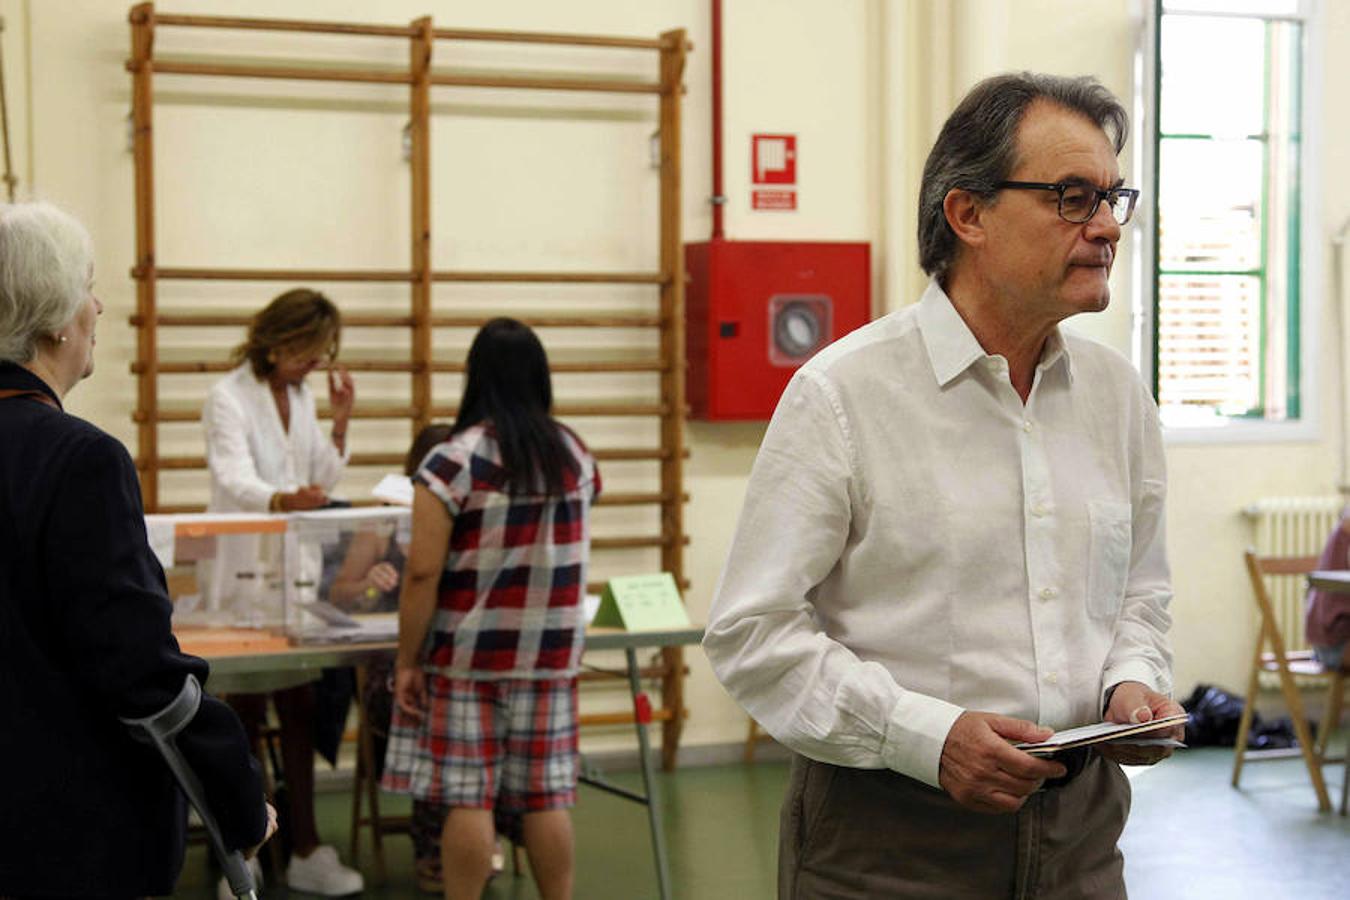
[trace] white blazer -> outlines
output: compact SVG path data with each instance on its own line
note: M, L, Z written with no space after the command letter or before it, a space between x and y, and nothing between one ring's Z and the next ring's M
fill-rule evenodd
M213 385L202 413L211 481L210 511L266 512L271 495L278 492L289 492L309 484L317 484L330 493L344 471L349 453L339 453L328 435L319 428L313 394L305 384L289 387L290 431L285 430L267 384L254 376L247 362Z

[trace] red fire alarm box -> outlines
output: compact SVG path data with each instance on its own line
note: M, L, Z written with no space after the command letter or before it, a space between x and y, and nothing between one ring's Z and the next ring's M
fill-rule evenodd
M689 280L686 292L687 393L693 418L707 420L768 420L793 371L823 347L870 320L870 249L867 243L715 241L686 244L685 259Z

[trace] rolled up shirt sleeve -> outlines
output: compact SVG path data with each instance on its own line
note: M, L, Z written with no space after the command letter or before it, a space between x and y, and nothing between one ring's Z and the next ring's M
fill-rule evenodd
M864 501L866 493L842 408L828 384L813 370L799 370L782 397L755 461L731 551L716 592L703 645L717 677L735 700L779 742L815 760L861 768L888 768L937 787L942 746L962 707L904 688L881 663L864 660L821 628L814 607L816 588L839 563L849 537L854 505Z

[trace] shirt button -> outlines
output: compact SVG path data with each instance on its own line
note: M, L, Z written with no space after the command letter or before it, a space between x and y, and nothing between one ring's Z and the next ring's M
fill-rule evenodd
M1049 684L1053 685L1058 683L1058 675L1054 672L1050 672L1045 677L1045 681Z
M1040 598L1044 601L1048 601L1052 599L1056 596L1057 592L1053 587L1044 587L1039 594Z
M1037 517L1044 517L1049 512L1049 508L1044 503L1037 503L1032 508L1033 515Z
M1029 421L1023 421L1022 426L1024 432L1030 433L1033 429L1033 424Z

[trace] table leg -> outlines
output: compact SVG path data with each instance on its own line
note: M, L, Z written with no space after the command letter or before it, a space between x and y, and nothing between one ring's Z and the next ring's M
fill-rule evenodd
M660 900L669 900L669 875L660 809L659 796L655 781L650 749L647 724L641 715L635 715L635 726L639 745L640 763L646 796L646 803L651 833L653 852L656 864ZM639 669L635 649L625 649L630 687L635 706L642 691L639 676Z

